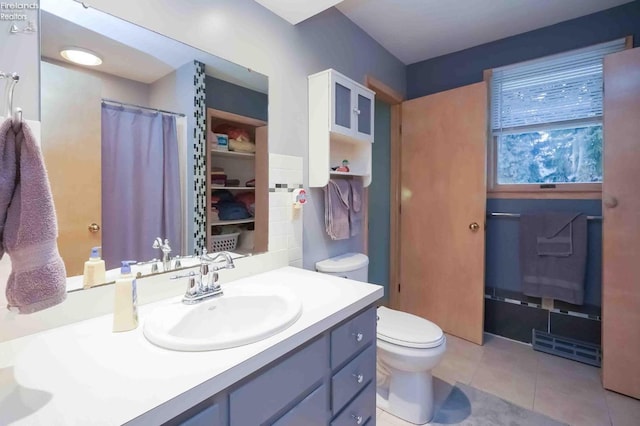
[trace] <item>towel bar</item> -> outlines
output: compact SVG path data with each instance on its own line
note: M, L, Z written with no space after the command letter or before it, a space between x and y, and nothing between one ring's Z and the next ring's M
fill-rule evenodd
M486 217L503 217L518 218L522 215L515 213L514 213L492 212L488 212ZM601 216L587 216L587 220L601 220L604 218Z

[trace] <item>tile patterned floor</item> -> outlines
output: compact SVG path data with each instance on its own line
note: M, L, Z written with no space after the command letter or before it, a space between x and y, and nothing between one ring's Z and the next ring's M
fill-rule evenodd
M447 334L448 349L444 359L433 371L436 410L446 398L456 381L469 385L521 406L574 426L640 426L640 401L605 390L601 387L600 369L562 358L534 351L530 346L491 335L485 335L485 346L479 346ZM377 409L377 426L408 426L412 425Z

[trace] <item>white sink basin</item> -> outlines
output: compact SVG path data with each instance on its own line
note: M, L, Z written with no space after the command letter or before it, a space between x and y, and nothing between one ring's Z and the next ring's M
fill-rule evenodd
M144 335L151 342L164 348L182 351L203 351L225 349L253 343L269 337L289 327L299 318L302 312L302 303L294 294L282 287L253 285L223 286L224 295L193 305L186 305L180 302L175 302L154 310L144 322Z

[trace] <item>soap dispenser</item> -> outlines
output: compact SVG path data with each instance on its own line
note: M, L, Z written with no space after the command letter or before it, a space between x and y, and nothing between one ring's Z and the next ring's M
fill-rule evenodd
M99 284L102 284L106 282L105 275L105 262L100 257L99 250L102 248L98 246L92 248L89 260L85 262L84 266L83 283L83 288L87 289Z
M137 301L137 289L135 276L131 272L131 265L136 261L122 261L121 273L115 284L115 295L113 325L113 332L119 332L133 330L138 326Z

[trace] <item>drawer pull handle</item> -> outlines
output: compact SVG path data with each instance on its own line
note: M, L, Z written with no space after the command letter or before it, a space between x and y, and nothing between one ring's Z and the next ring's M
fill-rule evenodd
M360 342L362 341L364 337L362 333L354 333L352 334L355 338L356 342Z
M363 417L361 416L357 416L353 414L352 413L352 417L355 421L357 425L358 425L362 424L363 420Z
M359 384L363 383L364 379L364 375L362 374L353 374L353 376L356 380L358 384Z

